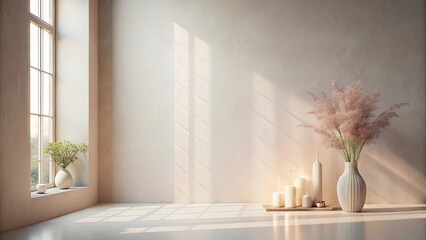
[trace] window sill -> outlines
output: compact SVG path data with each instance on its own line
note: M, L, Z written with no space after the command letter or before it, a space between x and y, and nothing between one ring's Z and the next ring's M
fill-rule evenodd
M41 197L45 197L58 194L69 192L76 191L83 189L85 189L88 187L71 187L67 189L51 188L47 189L45 193L41 194L37 193L36 191L32 191L31 194L31 199L39 198Z

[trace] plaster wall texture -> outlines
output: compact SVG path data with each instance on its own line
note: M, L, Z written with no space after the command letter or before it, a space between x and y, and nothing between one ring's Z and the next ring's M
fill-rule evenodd
M365 147L358 166L368 186L367 203L421 203L426 199L425 178L426 161L425 92L425 2L420 0L406 1L341 1L337 0L315 1L194 1L190 0L168 1L105 0L100 2L99 11L99 160L99 201L104 202L269 202L276 187L276 177L281 175L282 185L292 183L290 168L295 176L301 166L309 179L316 151L320 155L323 166L323 199L330 203L337 203L336 182L343 170L344 162L335 150L322 148L319 138L312 130L298 127L301 123L316 121L307 113L313 105L307 92L329 91L333 78L343 87L357 80L364 81L369 92L382 88L383 96L379 106L383 109L397 102L408 102L412 105L399 110L400 115L374 145Z

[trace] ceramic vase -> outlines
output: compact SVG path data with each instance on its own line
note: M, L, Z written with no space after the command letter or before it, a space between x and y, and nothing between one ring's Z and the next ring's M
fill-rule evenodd
M37 184L36 187L36 192L40 194L41 194L45 193L47 189L47 185L45 184Z
M343 211L350 212L360 212L365 204L366 194L367 191L365 182L359 172L357 166L357 162L345 162L345 168L343 174L339 178L337 184L337 190L338 200Z
M60 168L60 169L56 175L55 178L55 184L57 188L62 189L67 189L72 185L73 181L73 179L70 173L67 169L63 168Z

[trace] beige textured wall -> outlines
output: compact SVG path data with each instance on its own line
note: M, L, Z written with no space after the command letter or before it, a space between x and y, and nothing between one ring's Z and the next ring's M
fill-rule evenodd
M83 43L88 47L79 50L82 55L67 64L72 64L74 70L67 76L82 77L87 86L84 91L76 90L81 95L73 107L68 105L66 106L71 112L78 108L86 110L82 112L73 112L72 119L76 120L75 123L84 123L80 128L74 125L62 126L65 113L58 111L58 126L63 127L58 131L59 139L75 138L83 140L89 144L89 149L85 163L86 178L80 175L75 176L77 184L89 184L87 188L80 190L31 199L30 193L29 128L29 7L29 0L1 0L0 17L0 113L1 118L0 125L0 195L0 231L3 231L42 221L96 204L98 195L97 154L97 17L97 0L90 1L84 0L75 1L67 0L59 0L59 13L62 6L72 3L73 8L68 8L64 18L71 18L77 12L85 17L73 23L79 27L66 32L65 36L58 34L59 40L64 40L67 36L71 46ZM66 47L59 42L58 47L58 69L63 69L63 62L59 61L65 52ZM75 131L68 131L71 127ZM77 76L72 74L81 74Z
M321 148L318 137L310 130L296 127L302 122L315 120L305 113L310 110L311 102L307 92L327 91L333 78L343 86L357 79L365 80L368 90L383 89L382 108L398 102L411 102L410 106L400 110L400 116L373 146L366 147L360 159L360 170L368 185L367 202L381 203L396 202L417 203L426 200L425 158L426 133L425 124L425 4L423 0L403 1L370 0L354 1L329 0L325 1L162 1L109 0L100 2L100 25L99 140L100 144L99 199L103 202L268 202L275 187L275 178L281 174L284 184L290 183L289 170L303 167L309 177L317 150L323 163L324 185L324 200L337 203L335 185L344 165L336 151Z

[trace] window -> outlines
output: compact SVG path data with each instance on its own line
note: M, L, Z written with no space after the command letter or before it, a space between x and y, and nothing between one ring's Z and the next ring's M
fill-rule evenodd
M31 190L35 190L36 183L44 183L53 188L54 164L49 155L43 153L43 149L54 140L54 135L55 113L54 109L55 103L55 76L54 72L55 50L54 0L30 0L30 61L30 139L31 171L30 175L31 183Z

